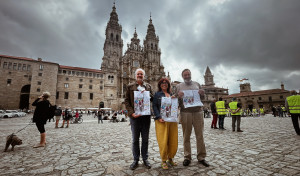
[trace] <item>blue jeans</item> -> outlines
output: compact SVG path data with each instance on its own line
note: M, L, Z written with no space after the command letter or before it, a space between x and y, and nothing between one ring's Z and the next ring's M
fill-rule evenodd
M131 129L132 133L132 149L133 157L135 161L139 161L140 155L140 153L142 154L143 161L148 159L148 150L149 132L150 128L151 120L150 116L140 116L140 117L133 119L134 118L130 118ZM139 140L141 134L142 139L141 153L140 151L140 149Z

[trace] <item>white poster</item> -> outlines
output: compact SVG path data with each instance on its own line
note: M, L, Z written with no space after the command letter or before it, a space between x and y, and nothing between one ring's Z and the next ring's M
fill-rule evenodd
M148 91L140 92L142 91L134 91L134 110L136 115L151 115L150 108L150 92Z
M187 108L192 107L203 106L203 103L201 101L200 96L198 92L198 90L184 90L183 93L184 93L183 100L184 107Z
M164 121L169 122L178 122L178 99L176 98L166 97L162 97L161 102L161 116Z

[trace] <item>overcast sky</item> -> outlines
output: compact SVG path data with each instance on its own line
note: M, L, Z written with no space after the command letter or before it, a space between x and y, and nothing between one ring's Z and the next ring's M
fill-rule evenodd
M142 44L146 34L149 18L151 12L156 32L160 39L159 46L162 52L161 59L166 72L170 72L172 80L182 81L181 70L189 67L192 71L192 79L204 85L203 76L208 65L214 75L214 81L217 87L229 88L229 94L240 92L238 79L248 78L251 85L252 91L279 88L282 81L288 90L300 90L300 0L294 0L193 0L189 1L173 0L117 0L116 5L119 21L123 28L122 37L124 42L123 53L127 48L127 44L133 36L135 25ZM15 1L0 0L0 22L1 26L0 39L0 54L31 58L36 59L40 57L47 61L57 62L62 65L99 69L102 61L106 25L109 19L113 4L113 0L37 0Z

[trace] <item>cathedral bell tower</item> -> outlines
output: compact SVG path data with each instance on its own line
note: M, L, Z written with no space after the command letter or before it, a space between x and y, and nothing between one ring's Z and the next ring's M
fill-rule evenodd
M155 29L153 24L152 21L151 15L150 14L150 18L147 31L146 37L144 41L144 46L145 62L147 62L150 64L147 70L144 71L146 71L146 75L150 76L151 74L151 77L148 77L148 80L155 81L159 79L163 76L159 74L163 72L164 72L164 68L161 63L160 56L161 56L161 52L159 46L159 38L155 33Z
M215 84L213 79L214 75L212 75L212 74L209 67L207 65L206 71L204 76L205 82L205 86L214 86Z
M106 31L105 33L106 37L103 49L104 51L104 55L102 59L101 70L106 71L110 71L114 70L116 71L120 70L120 61L123 54L122 52L123 46L123 41L121 35L122 31L122 27L118 22L118 15L116 11L115 2L112 8L112 12L110 14L110 18L107 24Z

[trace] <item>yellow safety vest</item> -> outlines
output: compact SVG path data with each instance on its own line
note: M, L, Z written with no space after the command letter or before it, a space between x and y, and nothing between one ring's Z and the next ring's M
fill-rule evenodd
M285 111L286 110L285 107L281 107L282 111Z
M293 114L300 114L300 95L295 95L287 97L287 101L289 108L290 113Z
M264 113L264 109L262 108L260 108L260 112L263 113Z
M225 102L226 101L218 101L214 104L216 104L217 112L218 115L226 115Z
M257 112L255 108L253 109L253 113L256 113Z
M235 111L239 108L237 106L238 102L231 102L230 101L229 106L232 111ZM236 113L232 113L231 115L240 115L240 111Z

